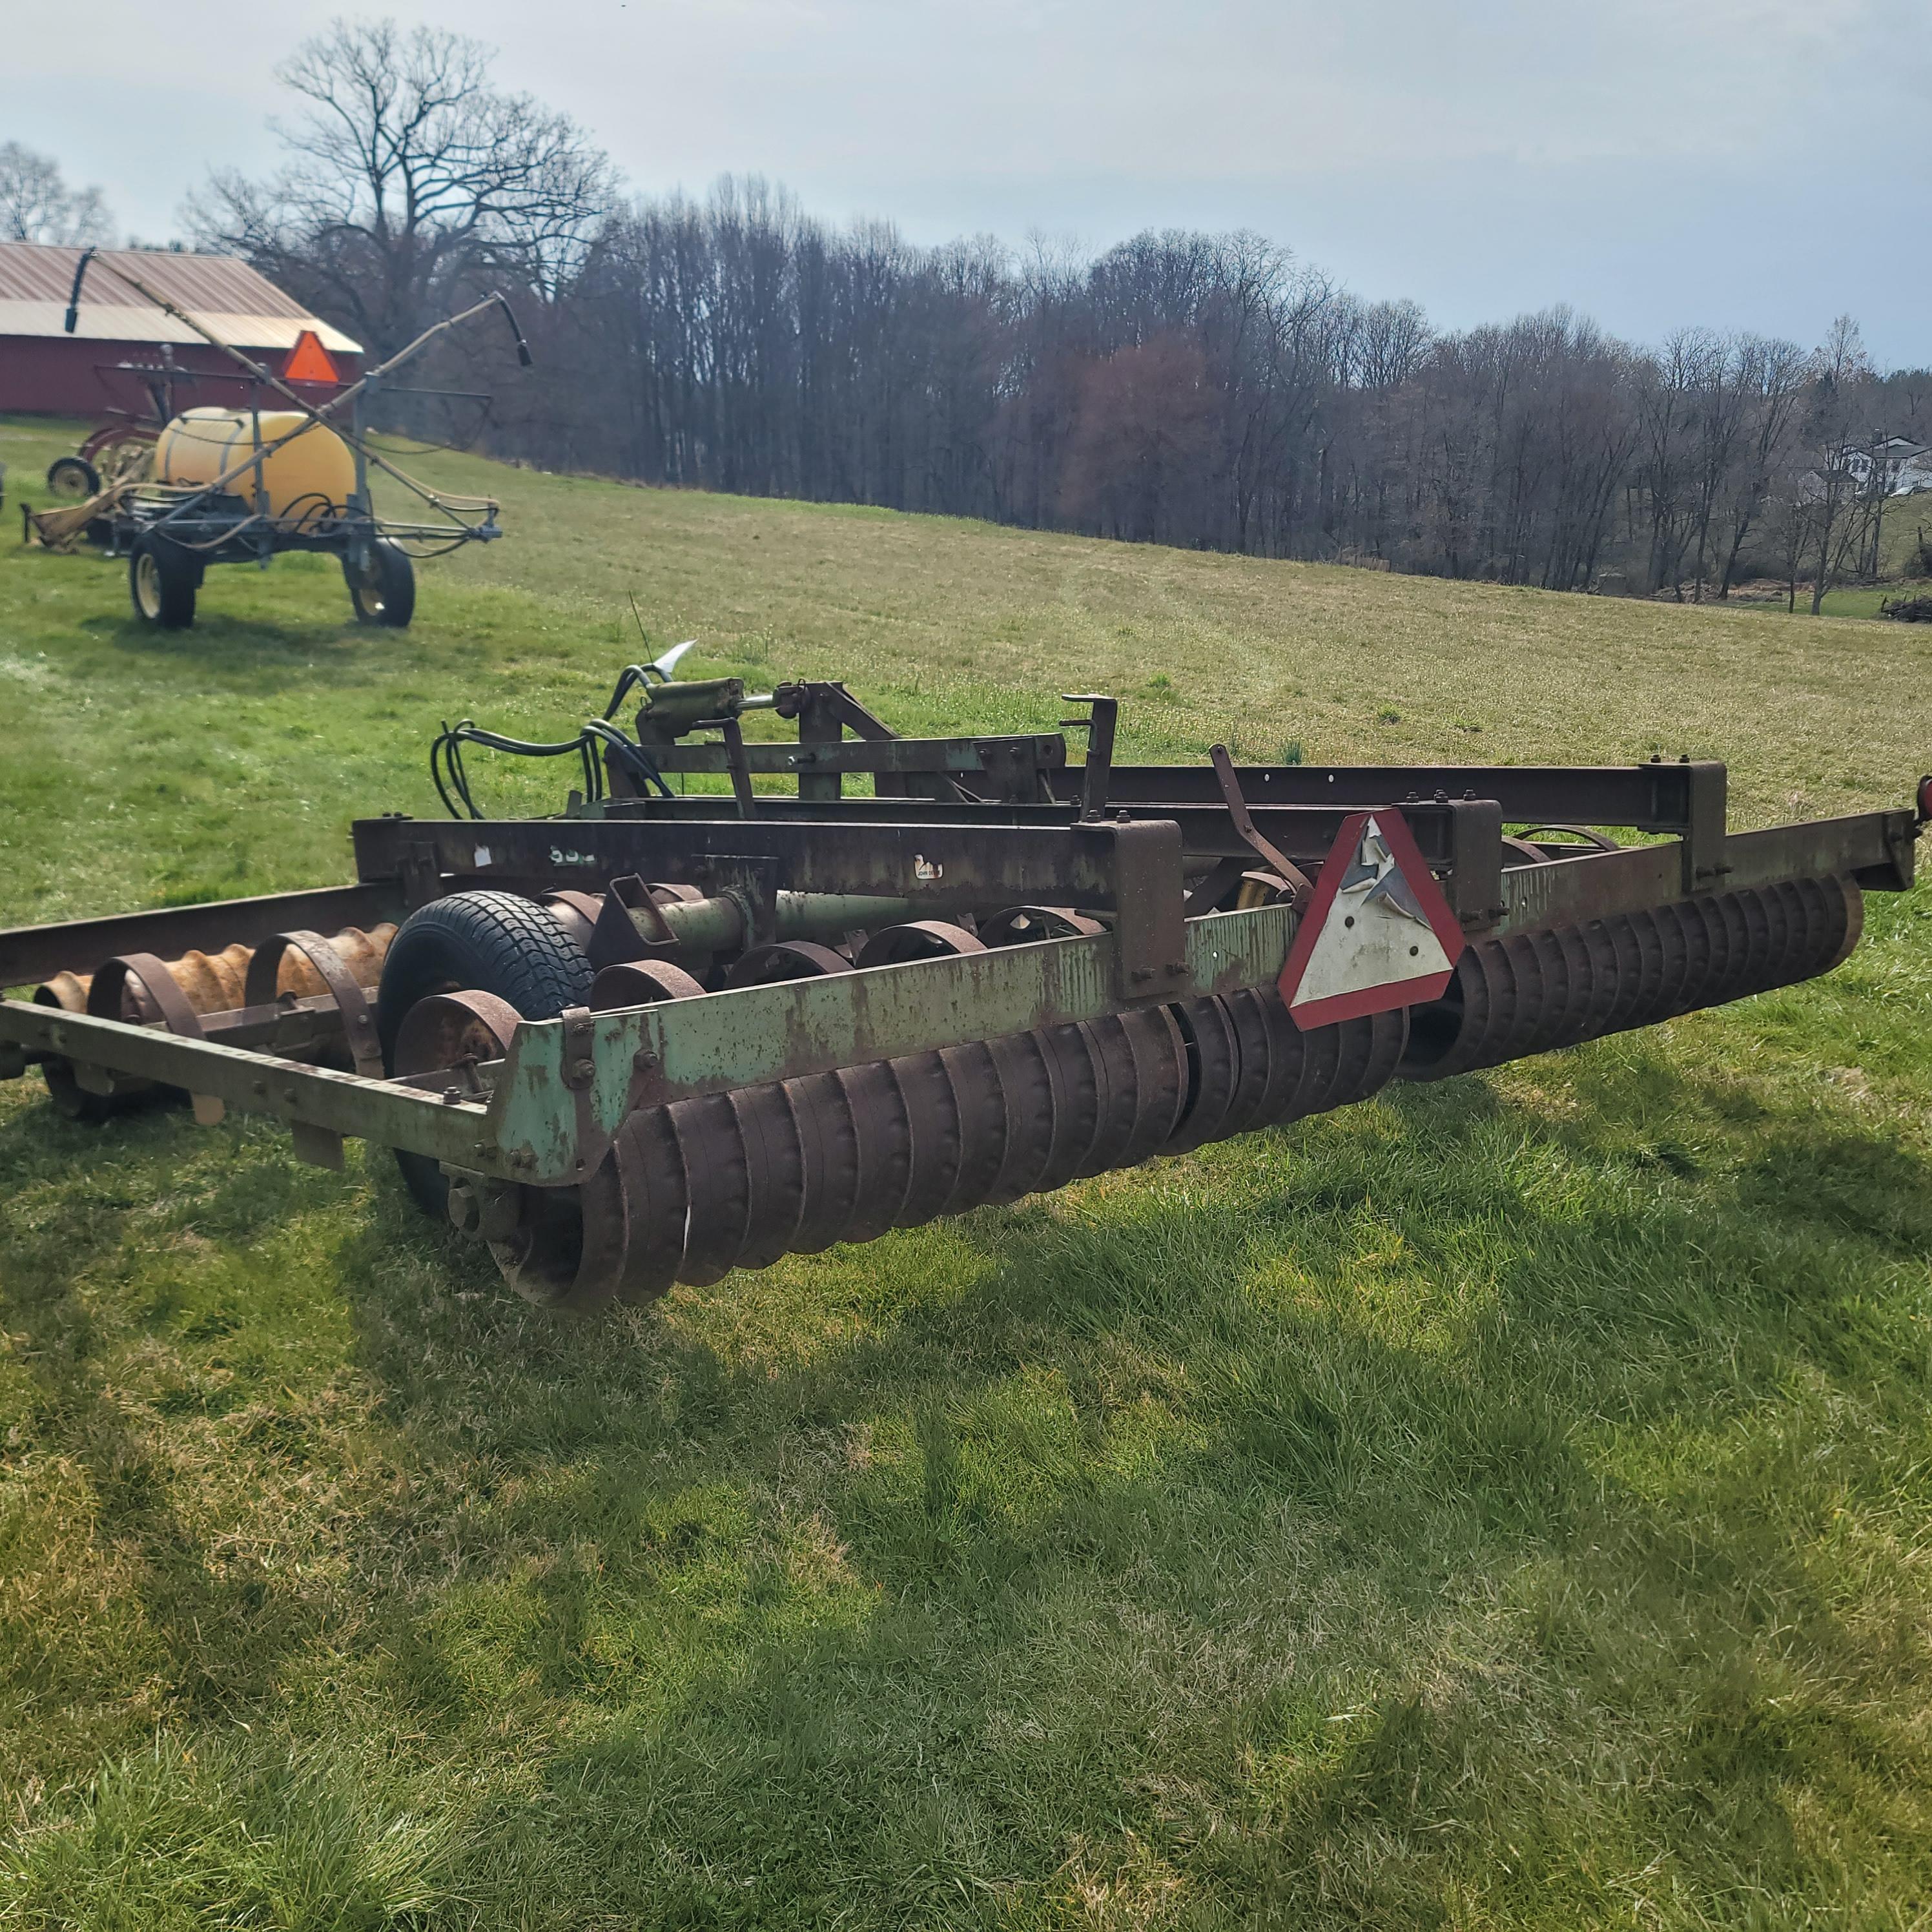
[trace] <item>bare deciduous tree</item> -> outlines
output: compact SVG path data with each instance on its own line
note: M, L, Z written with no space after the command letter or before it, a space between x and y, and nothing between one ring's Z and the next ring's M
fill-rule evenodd
M202 244L242 254L380 352L390 352L412 336L465 275L504 278L550 297L577 276L614 190L608 160L569 118L490 84L490 50L455 32L421 26L406 34L392 22L335 22L278 70L278 78L307 104L298 119L277 129L291 159L273 180L254 182L232 172L217 173L188 210L192 230Z
M98 188L69 188L56 161L10 140L0 144L0 239L73 246L105 244L111 239L112 220Z
M1862 427L1858 420L1861 388L1872 374L1857 324L1851 317L1840 316L1813 358L1804 422L1803 442L1812 466L1804 478L1809 545L1814 562L1810 614L1818 615L1844 540L1844 518L1858 497L1861 483L1850 458Z
M196 211L200 238L239 251L381 353L471 287L522 286L544 298L528 318L544 376L500 398L490 436L504 454L692 487L881 504L1277 556L1371 560L1390 567L1561 589L1728 592L1743 572L1811 568L1815 610L1834 569L1873 567L1883 503L1844 461L1848 444L1916 422L1932 377L1873 378L1849 322L1812 357L1789 344L1687 329L1646 354L1562 308L1456 334L1437 334L1413 303L1363 304L1254 234L1143 233L1092 259L1038 244L1017 260L987 239L922 249L877 221L831 229L760 180L724 181L706 199L619 202L606 160L567 118L492 86L487 52L454 33L337 23L281 70L303 111L282 133L289 164L272 182L216 177Z

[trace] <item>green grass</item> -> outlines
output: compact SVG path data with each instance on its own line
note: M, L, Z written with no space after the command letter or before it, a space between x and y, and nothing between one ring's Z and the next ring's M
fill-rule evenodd
M158 1113L98 1133L58 1120L28 1079L0 1093L0 1926L34 1928L1222 1927L1902 1927L1922 1924L1932 1887L1931 893L1872 901L1869 943L1828 982L1342 1114L590 1322L538 1316L408 1209L379 1154L334 1176L298 1164L277 1130ZM0 916L37 920L341 878L352 814L431 808L423 747L444 716L552 731L596 708L635 644L627 592L661 644L695 633L706 670L843 675L889 716L916 726L1045 724L1062 689L1117 690L1136 750L1472 760L1727 755L1747 820L1898 802L1927 760L1928 636L1912 626L1820 624L1095 544L942 520L638 490L440 458L423 468L505 496L505 542L424 570L417 626L401 638L353 627L339 580L314 562L211 574L197 630L163 638L134 628L115 566L0 548ZM0 424L15 497L59 442ZM490 797L534 809L549 784L490 772Z

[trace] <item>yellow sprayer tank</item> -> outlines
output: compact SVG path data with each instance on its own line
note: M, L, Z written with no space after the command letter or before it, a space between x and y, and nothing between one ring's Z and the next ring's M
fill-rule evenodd
M354 462L346 443L326 425L316 425L262 458L261 500L256 500L255 472L250 468L224 486L226 490L251 503L258 514L305 523L343 508L354 489ZM170 421L158 440L153 476L158 483L198 487L208 485L248 459L256 446L256 424L259 421L260 445L270 446L308 420L298 411L262 412L257 418L248 410L208 407L190 410Z

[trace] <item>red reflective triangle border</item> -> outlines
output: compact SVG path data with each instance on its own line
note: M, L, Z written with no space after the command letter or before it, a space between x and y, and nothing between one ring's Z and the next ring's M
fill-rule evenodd
M1466 942L1460 926L1433 878L1399 808L1390 807L1353 813L1345 820L1327 860L1321 868L1310 904L1304 911L1276 986L1295 1024L1302 1030L1438 998L1446 990ZM1358 850L1371 820L1375 822L1450 964L1449 968L1296 1005L1294 1000L1348 865Z

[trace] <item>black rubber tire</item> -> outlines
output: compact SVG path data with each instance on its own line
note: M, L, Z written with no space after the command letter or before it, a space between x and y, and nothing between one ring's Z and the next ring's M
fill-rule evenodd
M64 502L81 502L100 494L102 481L94 464L76 454L57 457L48 466L46 476L46 486L50 494Z
M167 538L150 533L138 538L129 559L130 599L137 620L153 628L166 629L186 628L194 623L197 592L205 568L200 558Z
M557 920L538 902L501 892L484 890L451 894L417 910L400 927L385 957L377 995L376 1020L386 1067L393 1071L394 1045L404 1016L418 1000L435 994L466 988L488 992L505 1000L525 1020L555 1019L568 1007L587 1005L593 976L588 958ZM398 1150L397 1162L411 1194L428 1214L444 1214L448 1185L436 1160Z
M406 628L412 620L416 590L412 562L407 554L388 539L378 539L370 546L370 576L358 578L348 556L344 557L344 572L357 619L362 623Z

